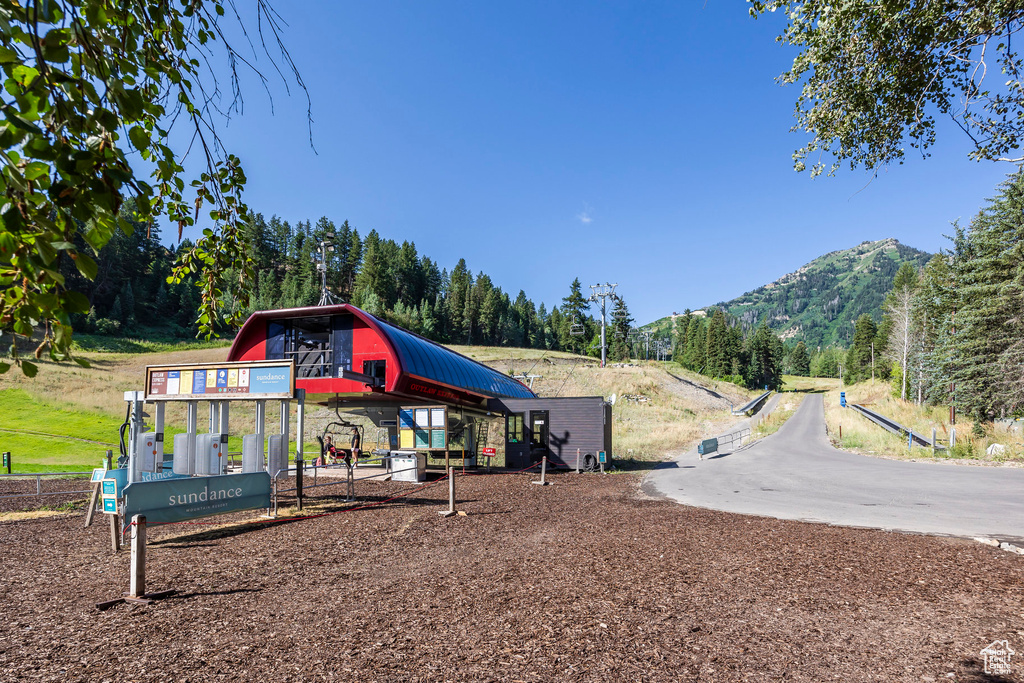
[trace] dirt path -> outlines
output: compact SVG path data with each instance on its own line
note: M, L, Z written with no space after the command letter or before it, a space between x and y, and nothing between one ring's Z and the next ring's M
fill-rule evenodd
M150 589L176 588L181 595L147 607L121 605L101 614L92 605L127 589L128 554L110 555L105 523L83 530L81 515L0 524L0 572L6 584L0 599L0 670L8 681L197 681L710 681L998 681L983 674L979 651L994 640L1007 638L1018 653L1024 648L1024 576L1022 558L970 542L733 515L638 497L636 475L555 475L553 487L532 486L533 475L468 476L459 482L460 506L472 514L445 520L437 515L446 493L442 485L378 508L289 523L257 524L217 531L198 525L155 529L149 552ZM380 500L404 489L392 484L363 484L358 494Z

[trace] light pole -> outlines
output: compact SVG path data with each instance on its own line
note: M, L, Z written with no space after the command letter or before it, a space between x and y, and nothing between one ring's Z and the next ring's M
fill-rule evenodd
M596 302L600 301L601 307L601 368L606 366L606 355L607 350L606 339L606 303L608 298L613 298L615 289L618 284L606 284L591 285L592 293L589 301Z

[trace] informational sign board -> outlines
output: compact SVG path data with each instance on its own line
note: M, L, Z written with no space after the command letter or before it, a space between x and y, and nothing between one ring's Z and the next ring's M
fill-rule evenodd
M127 520L136 515L145 515L148 523L160 523L175 522L238 511L271 507L271 476L265 472L250 473L204 477L191 477L133 483L125 489L124 515Z
M106 514L117 514L118 510L117 505L117 501L116 497L104 495L102 498L102 502L103 512Z
M295 377L294 362L272 361L240 362L167 366L149 366L146 370L145 400L241 400L292 399L295 394Z
M400 408L398 421L399 433L399 447L405 450L430 451L441 451L446 450L448 445L447 414L447 406L425 406L427 407Z
M116 479L112 478L106 478L101 481L101 494L105 497L109 496L118 499L121 497L121 493L122 487Z
M94 483L102 481L106 475L106 470L103 468L96 468L93 469L90 481Z
M598 454L598 460L600 464L607 464L607 455L605 451L599 451Z

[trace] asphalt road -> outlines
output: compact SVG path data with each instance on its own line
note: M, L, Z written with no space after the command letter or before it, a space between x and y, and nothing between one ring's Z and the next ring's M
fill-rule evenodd
M833 449L825 433L822 396L811 394L776 434L731 453L715 454L701 461L694 450L648 474L643 487L649 494L666 496L688 505L731 512L842 525L956 536L994 538L1018 543L1024 540L1024 468L958 466L945 463L914 463L861 456Z

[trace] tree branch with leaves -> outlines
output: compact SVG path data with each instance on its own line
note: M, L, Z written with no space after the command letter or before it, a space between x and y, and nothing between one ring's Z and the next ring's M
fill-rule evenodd
M253 269L242 234L249 212L241 197L246 180L239 158L225 150L216 125L242 108L238 64L248 66L266 88L269 80L236 50L223 29L227 9L240 24L242 20L232 0L123 1L101 0L0 0L0 64L5 82L0 107L0 336L11 336L8 354L30 376L37 366L19 355L16 339L44 330L34 356L63 360L71 358L71 314L88 312L87 297L66 285L60 264L69 258L87 280L97 277L95 254L119 231L132 234L132 221L150 225L165 220L178 228L179 240L186 228L210 221L193 248L182 253L170 280L199 275L201 302L197 314L201 334L211 335L218 316L218 300L227 286L244 303L248 298ZM281 40L281 19L267 2L256 0L253 5L263 52L281 74L265 42L269 36L293 79L304 92L305 87ZM226 72L231 84L231 99L223 98L218 77ZM192 155L201 171L189 179L183 165ZM236 281L226 284L222 275L230 270ZM187 140L183 150L171 140ZM0 372L8 371L10 363L2 362Z

